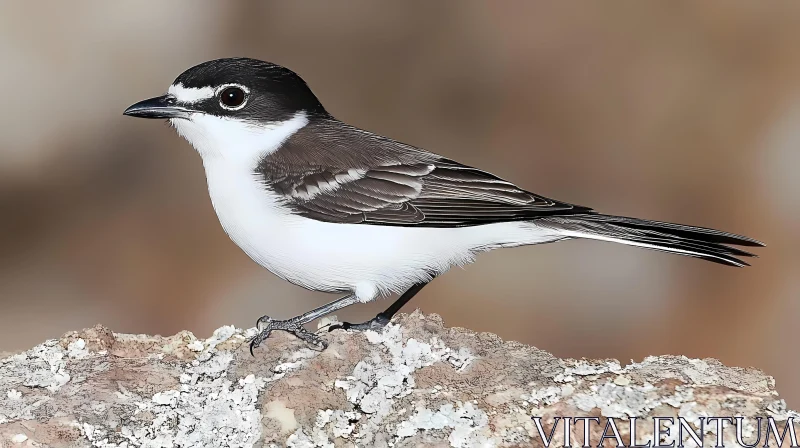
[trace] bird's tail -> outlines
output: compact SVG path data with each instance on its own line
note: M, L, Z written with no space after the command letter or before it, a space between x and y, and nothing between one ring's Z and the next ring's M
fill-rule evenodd
M761 242L747 237L707 228L633 218L598 214L579 214L568 216L550 216L536 221L537 224L554 229L560 234L572 238L586 238L620 243L655 250L679 254L698 258L722 264L741 267L750 265L736 257L754 257L755 255L732 246L765 246Z

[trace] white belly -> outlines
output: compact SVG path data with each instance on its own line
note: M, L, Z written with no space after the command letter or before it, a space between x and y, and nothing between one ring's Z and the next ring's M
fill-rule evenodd
M453 266L471 262L477 252L497 248L554 241L563 237L529 223L504 223L449 229L395 227L375 225L326 223L293 215L278 206L280 199L261 184L254 172L223 163L205 164L211 200L222 226L231 239L255 261L283 279L312 290L331 292L355 292L361 301L368 301L380 295L401 292L420 281L428 280Z

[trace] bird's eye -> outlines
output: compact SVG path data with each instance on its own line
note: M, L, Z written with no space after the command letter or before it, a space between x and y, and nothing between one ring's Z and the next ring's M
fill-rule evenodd
M246 98L246 94L244 90L238 87L228 87L221 91L219 96L222 107L228 109L237 109L241 107L244 103Z

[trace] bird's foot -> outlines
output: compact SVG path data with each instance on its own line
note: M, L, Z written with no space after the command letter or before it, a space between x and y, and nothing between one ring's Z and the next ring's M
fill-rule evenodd
M343 322L332 325L327 330L332 331L335 329L352 330L361 331L368 330L379 331L385 327L390 322L391 316L388 316L383 313L380 313L370 320L362 323L354 324L347 322Z
M306 330L298 319L280 320L275 320L270 317L265 315L258 319L256 326L259 333L250 340L250 352L252 356L254 349L258 347L263 341L267 339L273 330L280 330L288 332L294 335L305 342L315 345L323 349L327 348L327 343L317 335Z

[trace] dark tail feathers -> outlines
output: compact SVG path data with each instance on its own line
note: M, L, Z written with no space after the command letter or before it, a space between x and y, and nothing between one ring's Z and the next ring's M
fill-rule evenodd
M545 217L535 223L556 229L566 236L611 241L656 250L686 255L722 264L741 267L750 265L736 257L755 257L755 255L729 245L748 246L765 246L761 242L747 237L707 228L633 218L598 214L588 214L584 215L560 216Z

